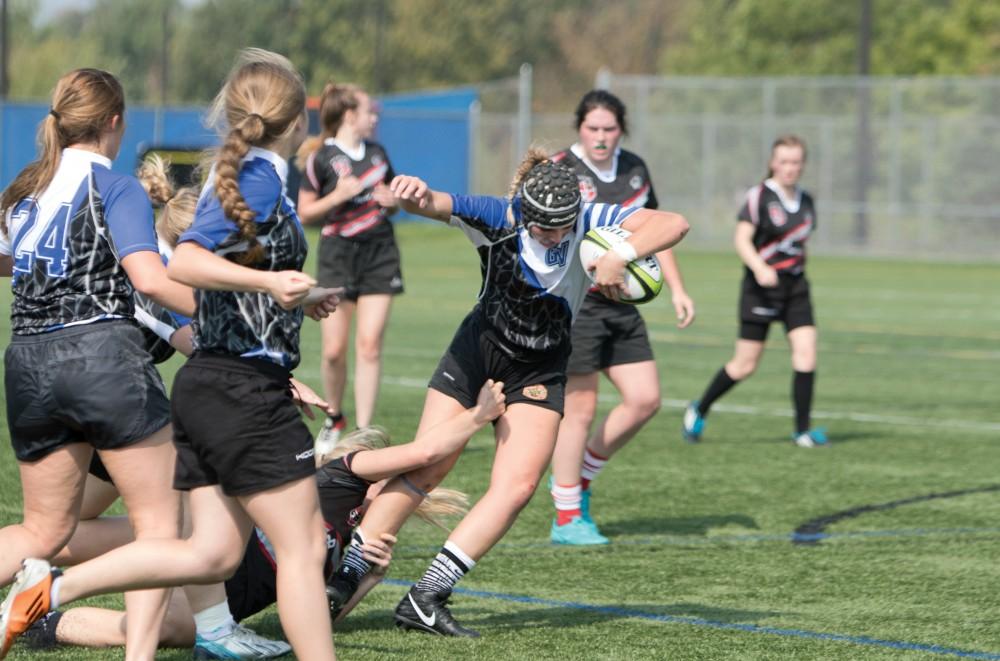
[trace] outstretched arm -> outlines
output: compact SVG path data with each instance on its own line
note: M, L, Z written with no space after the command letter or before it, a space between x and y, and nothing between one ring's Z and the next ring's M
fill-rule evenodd
M291 309L302 302L316 282L312 277L297 271L268 271L249 268L222 258L194 242L186 241L178 245L168 265L168 273L171 279L198 289L269 293L284 309Z
M357 453L351 463L351 470L364 479L372 482L405 473L437 462L461 449L473 434L505 411L505 396L503 392L503 383L488 380L481 390L475 406L444 422L431 428L411 442L406 444Z
M408 213L422 216L447 223L453 214L451 194L431 190L424 181L416 177L407 175L398 175L392 181L388 187L377 188L375 192L376 199L382 207L389 207L398 206Z

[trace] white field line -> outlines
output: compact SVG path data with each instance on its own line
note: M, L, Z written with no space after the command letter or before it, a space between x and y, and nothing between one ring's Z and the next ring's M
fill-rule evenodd
M986 433L1000 433L1000 422L934 419L852 412L812 411L812 417L817 419L832 420L843 420L856 422L923 427L947 428ZM712 411L744 415L789 418L794 414L791 409L768 408L727 404L715 404ZM427 388L428 379L386 376L381 380L385 384L408 388ZM667 408L684 409L688 403L685 399L661 399L661 405ZM618 402L616 396L609 395L598 395L601 402Z

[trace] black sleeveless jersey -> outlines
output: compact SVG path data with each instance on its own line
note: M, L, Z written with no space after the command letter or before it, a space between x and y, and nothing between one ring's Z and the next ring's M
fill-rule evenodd
M737 216L738 220L752 223L755 228L753 243L762 259L779 273L797 275L803 273L806 259L805 244L816 226L815 208L811 195L802 189L797 187L795 197L789 200L777 184L769 179L747 191L746 199Z
M579 179L581 194L585 202L599 202L615 204L626 207L642 207L652 209L658 208L658 202L646 164L638 155L623 149L617 149L612 161L612 168L609 174L602 173L590 164L579 145L574 145L568 149L559 152L552 157L553 161L563 163L571 168Z
M356 159L344 150L333 140L329 138L307 158L300 187L321 197L333 191L341 177L356 176L363 182L364 189L352 199L329 212L322 229L323 236L337 236L357 240L381 239L392 235L392 227L388 220L388 210L378 205L371 195L376 184L390 182L395 175L385 150L379 143L363 141L360 159Z
M319 469L316 474L322 514L325 522L327 542L327 556L324 568L325 579L329 580L337 569L354 527L359 523L363 512L361 508L370 483L354 474L349 467L355 453L346 456L332 460ZM253 529L239 570L225 583L228 600L235 619L240 621L276 603L276 556L270 541L258 527Z

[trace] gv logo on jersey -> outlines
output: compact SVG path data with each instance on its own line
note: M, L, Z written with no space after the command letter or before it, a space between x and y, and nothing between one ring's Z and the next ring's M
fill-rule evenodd
M546 265L551 267L558 266L560 267L565 266L569 250L570 242L565 240L564 242L550 248L546 251L545 258Z

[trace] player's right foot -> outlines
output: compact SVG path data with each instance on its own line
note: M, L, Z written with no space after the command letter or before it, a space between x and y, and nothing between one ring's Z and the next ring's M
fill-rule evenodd
M699 442L704 429L705 421L704 417L699 413L698 406L699 402L693 400L686 408L684 413L682 425L682 435L685 441L691 443L695 443Z
M413 586L396 607L394 618L397 626L404 630L415 630L443 636L478 638L480 634L476 631L462 626L455 621L446 604L452 592L436 593L422 591Z
M346 427L347 422L346 417L339 414L336 418L328 416L324 422L324 424L317 436L314 443L314 449L317 457L321 457L333 451Z
M30 558L22 561L22 569L15 575L15 579L6 598L0 607L0 635L2 639L0 646L0 659L5 658L16 638L25 632L31 625L45 616L50 611L50 594L53 580L61 574L60 570L54 568L45 560Z
M326 591L330 610L331 618L336 619L342 609L350 600L358 589L362 576L355 570L346 565L342 565L326 586Z
M221 659L272 659L286 655L291 652L291 646L283 641L268 639L247 628L237 624L230 632L215 638L205 637L197 634L193 654L193 659L198 660Z
M824 428L815 428L799 433L793 435L793 440L796 445L800 447L804 447L808 448L826 445L828 441Z
M609 543L609 539L601 534L595 524L586 522L580 517L573 517L568 524L558 525L556 520L553 520L550 535L551 543L566 545L601 545Z

